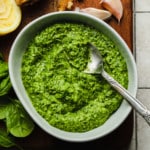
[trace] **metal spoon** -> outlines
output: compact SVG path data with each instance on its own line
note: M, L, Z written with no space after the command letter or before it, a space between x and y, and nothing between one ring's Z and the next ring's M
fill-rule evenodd
M87 66L87 69L83 72L91 74L101 74L113 88L117 90L131 105L146 121L150 126L150 111L137 99L130 94L129 91L128 91L114 79L104 70L103 64L103 60L101 55L99 51L93 44L89 43L88 42L91 51L89 52L91 53L90 60Z

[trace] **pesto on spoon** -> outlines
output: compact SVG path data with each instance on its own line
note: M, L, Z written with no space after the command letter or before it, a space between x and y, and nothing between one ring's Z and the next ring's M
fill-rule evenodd
M103 64L103 60L101 55L99 51L93 44L89 43L88 44L90 47L90 60L87 66L87 69L83 72L91 74L101 74L113 88L117 90L131 105L146 121L150 126L150 112L139 100L134 97L120 84L107 73L104 69Z

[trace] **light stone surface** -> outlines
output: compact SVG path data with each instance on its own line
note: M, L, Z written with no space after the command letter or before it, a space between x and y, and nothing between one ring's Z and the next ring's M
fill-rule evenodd
M136 42L135 40L136 46L135 44L136 50L136 57L137 67L138 71L139 83L138 82L140 88L149 88L150 86L150 13L136 13L135 18L135 30ZM150 8L150 5L149 6Z
M150 11L150 0L133 0L135 4L135 11L143 11L141 12L146 11Z
M137 97L150 111L150 0L143 0L145 1L139 0L133 0L133 5L134 27L133 25L134 31L133 39L134 51L134 55L136 60L138 75L138 86ZM143 118L137 113L135 111L135 123L133 136L129 150L150 150L150 128Z
M137 114L137 150L150 150L150 128L149 126L140 115ZM138 97L144 105L146 105L149 110L150 108L150 89L139 89L138 91L138 95L137 95Z

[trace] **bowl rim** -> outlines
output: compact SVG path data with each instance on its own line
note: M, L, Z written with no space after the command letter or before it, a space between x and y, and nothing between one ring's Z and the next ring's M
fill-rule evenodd
M103 27L108 30L108 32L115 35L119 43L120 41L122 45L126 51L129 58L132 63L131 66L133 72L133 76L132 87L129 89L133 96L135 96L137 91L137 74L136 65L134 60L133 55L125 42L119 34L109 25L103 21L95 17L88 14L72 11L65 11L63 12L54 12L41 16L36 19L32 21L23 28L17 36L12 45L9 56L8 61L10 79L15 92L23 106L30 116L36 123L39 126L46 132L51 135L52 135L57 138L65 141L78 142L84 142L94 140L105 136L113 131L121 125L131 112L132 108L128 103L124 100L121 105L123 105L126 110L126 114L122 114L122 118L117 118L116 120L117 124L115 124L112 128L107 130L103 133L100 134L98 129L99 127L91 131L89 131L85 133L72 133L60 130L53 127L46 122L35 110L33 112L33 106L29 106L29 103L26 102L26 94L22 93L25 89L21 90L20 91L18 83L20 83L20 79L16 79L16 75L14 70L15 64L19 63L14 59L15 54L17 54L16 51L18 45L18 41L20 41L20 38L23 39L23 37L26 33L28 29L34 26L35 26L35 24L40 22L46 19L50 19L50 17L63 16L63 15L70 16L72 15L78 17L89 19L89 21L93 21L94 23L101 24L101 26L105 26ZM103 126L109 124L109 118L104 125L101 126ZM119 109L115 112L119 113ZM99 134L96 133L98 132Z

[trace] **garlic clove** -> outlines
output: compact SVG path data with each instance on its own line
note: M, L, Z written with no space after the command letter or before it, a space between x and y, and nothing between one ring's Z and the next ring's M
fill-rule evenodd
M101 0L100 4L103 6L101 7L103 7L112 13L112 15L114 15L118 21L119 23L123 15L123 8L121 0Z
M81 12L87 13L96 17L100 19L105 20L111 17L111 13L108 11L95 8L91 7L86 8L80 9L80 13Z

